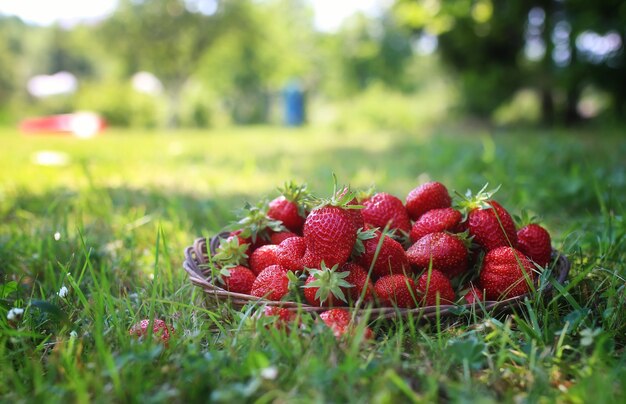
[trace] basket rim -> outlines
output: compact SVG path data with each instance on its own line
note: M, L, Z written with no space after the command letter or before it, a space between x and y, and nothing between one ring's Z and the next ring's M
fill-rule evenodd
M330 309L326 307L318 307L299 302L281 301L274 301L245 294L230 292L213 284L203 267L208 263L208 247L211 251L215 251L221 238L228 236L228 232L221 232L210 238L208 242L205 237L196 238L192 244L184 249L184 256L183 267L187 273L192 284L202 289L206 293L219 301L227 302L237 308L252 304L263 306L274 306L284 308L291 311L319 313ZM344 306L337 307L359 314L367 314L371 317L389 319L397 317L418 316L425 318L442 317L457 314L459 310L465 309L478 314L485 312L495 312L521 305L530 294L525 294L519 296L497 301L490 300L477 304L453 304L434 306L425 306L414 308L382 307L367 307L359 308ZM565 255L557 250L552 249L552 258L555 263L553 267L557 272L556 280L561 286L565 283L572 265ZM552 284L548 283L540 292L548 296L553 290Z

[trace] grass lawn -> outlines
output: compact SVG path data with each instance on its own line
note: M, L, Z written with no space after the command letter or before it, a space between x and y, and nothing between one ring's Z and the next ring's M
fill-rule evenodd
M292 130L263 127L202 132L148 133L114 130L90 141L59 137L25 137L12 130L0 130L0 398L5 402L185 402L204 401L353 402L458 401L503 402L626 402L626 329L625 290L626 228L624 204L626 189L626 139L616 132L586 129L573 133L556 131L466 131L457 127L409 134L375 133L340 133L310 129ZM301 332L287 333L252 325L248 312L206 305L202 291L190 284L181 266L183 248L199 235L212 235L232 220L234 211L246 202L276 195L275 188L288 179L307 183L316 194L330 195L333 171L341 183L387 191L404 199L409 190L430 178L459 191L480 189L485 182L502 185L497 198L515 214L525 209L538 216L552 234L554 246L568 255L573 265L569 282L549 299L533 299L507 315L476 318L464 314L453 320L424 322L407 321L373 322L375 343L337 342L330 331L307 319ZM168 347L131 340L127 332L133 323L152 316L165 319L177 329ZM14 307L26 309L21 319L9 321L6 314ZM64 285L70 292L65 298L57 295Z

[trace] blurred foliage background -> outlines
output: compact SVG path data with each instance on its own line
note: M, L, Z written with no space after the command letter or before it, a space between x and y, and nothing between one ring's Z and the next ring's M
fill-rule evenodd
M619 0L549 0L517 1L491 0L397 0L387 2L380 15L354 14L335 32L316 31L311 4L304 0L215 0L209 10L201 0L120 0L114 13L98 20L72 25L34 26L8 14L0 17L0 125L14 125L25 117L90 109L103 115L111 126L147 128L172 127L200 128L265 123L283 123L283 93L288 83L298 82L305 94L307 122L343 129L354 128L413 130L426 120L469 115L493 124L572 125L589 120L620 122L626 115L626 68L623 43L626 33L626 3ZM27 91L28 80L36 75L50 75L66 71L78 78L76 92L37 98ZM136 84L150 79L148 88Z

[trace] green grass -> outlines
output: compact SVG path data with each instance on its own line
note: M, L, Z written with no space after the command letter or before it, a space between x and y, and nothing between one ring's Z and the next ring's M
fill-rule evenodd
M379 402L438 401L623 402L626 398L626 318L624 306L626 231L623 200L626 195L626 141L619 134L588 129L575 132L546 131L484 132L453 127L410 134L374 133L337 133L312 129L290 130L265 127L189 133L135 133L115 130L89 141L58 137L24 137L8 129L0 133L0 397L7 402L116 401L120 402L259 401ZM514 213L523 208L542 216L542 222L552 233L554 246L567 254L573 264L570 280L549 299L532 299L508 315L474 318L469 314L441 322L396 321L371 323L377 337L375 343L337 342L330 332L306 317L301 331L288 333L252 325L251 312L207 305L203 292L190 284L181 266L183 248L197 236L213 234L233 219L233 211L245 202L275 196L275 187L290 179L308 183L312 190L322 195L331 193L333 171L341 182L364 188L372 184L402 198L421 181L434 178L459 191L478 189L486 182L502 186L497 198ZM177 330L168 347L131 340L127 331L135 321L152 316L168 320ZM33 162L37 152L48 150L67 154L65 165L43 166ZM9 323L6 313L15 306L27 309L20 321ZM63 285L71 291L65 299L56 294Z

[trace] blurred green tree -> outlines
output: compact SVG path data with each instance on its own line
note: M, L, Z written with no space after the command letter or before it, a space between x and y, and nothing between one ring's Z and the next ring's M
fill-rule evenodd
M310 86L315 82L317 70L315 60L317 52L315 48L315 37L310 9L304 0L271 0L260 3L252 1L238 1L236 12L231 14L231 22L236 19L236 23L226 27L200 60L196 76L215 92L233 122L243 124L265 122L269 119L271 98L276 95L290 78L299 78Z
M82 78L87 78L93 75L95 69L94 67L98 62L94 58L89 50L92 49L94 42L91 38L86 42L80 43L81 36L85 27L77 27L71 30L65 29L58 25L47 28L47 42L46 51L42 56L45 60L39 66L44 70L39 73L53 74L62 71L67 71Z
M238 9L237 1L222 1L216 4L216 9L206 10L198 6L198 1L170 0L149 0L143 1L121 0L116 12L101 25L102 39L108 49L121 58L127 77L141 70L152 72L162 81L169 99L168 112L168 125L176 126L181 92L186 81L197 69L202 56L233 21Z
M571 124L579 120L578 104L584 86L589 84L601 87L612 95L614 110L623 117L626 89L626 64L624 60L624 24L626 20L626 4L619 0L582 1L542 0L509 1L501 0L397 0L393 10L401 21L419 33L438 38L438 49L443 61L457 73L465 106L471 113L487 117L518 90L525 87L533 88L540 94L543 123L563 122ZM614 41L611 45L604 43L605 49L593 49L593 42L586 50L584 45L585 35L594 36L595 41Z
M24 50L23 38L27 27L16 17L4 17L0 16L0 37L1 39L0 44L0 121L4 120L2 117L4 108L10 100L19 89L20 66L21 66L20 60Z
M387 87L401 90L406 89L416 80L408 80L405 71L406 65L413 56L410 33L405 28L399 27L393 15L387 13L380 18L371 18L359 13L354 16L341 28L337 34L327 34L323 41L325 50L327 90L333 95L344 96L353 96L373 84L381 84Z

